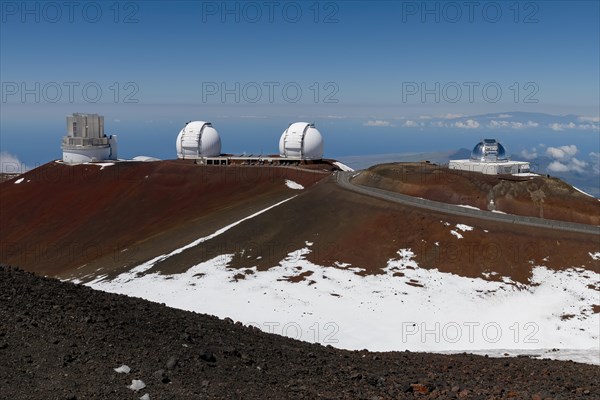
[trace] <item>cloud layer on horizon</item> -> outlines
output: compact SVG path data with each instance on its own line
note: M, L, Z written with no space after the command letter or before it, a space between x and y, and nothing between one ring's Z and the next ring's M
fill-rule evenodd
M23 163L18 159L18 157L3 150L0 154L0 173L15 174L20 174L25 172L30 169Z
M547 130L558 132L573 130L600 132L600 117L590 116L555 116L549 115L537 121L534 114L523 113L519 115L502 113L473 116L468 117L461 114L447 114L443 115L421 115L417 117L395 116L393 120L404 120L399 128L447 128L477 130L495 129L516 130ZM397 127L387 119L373 119L364 122L362 126L373 127Z

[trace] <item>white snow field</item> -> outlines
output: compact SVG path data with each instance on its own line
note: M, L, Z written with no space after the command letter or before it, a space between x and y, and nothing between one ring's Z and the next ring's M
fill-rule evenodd
M593 312L592 306L599 303L597 288L600 284L598 274L581 268L553 271L541 265L535 266L529 283L524 285L493 273L501 281L489 281L482 278L470 278L419 267L410 249L399 249L395 258L388 260L384 275L357 276L360 268L338 262L326 267L314 264L305 259L314 244L309 242L266 271L259 271L255 268L243 279L233 279L241 270L227 267L234 255L225 254L190 267L186 272L174 275L147 273L156 263L215 237L238 224L280 205L291 197L171 252L148 261L110 280L103 275L87 284L96 289L139 297L177 308L225 317L258 327L264 331L347 349L368 349L374 351L404 350L442 352L470 352L495 356L526 354L550 358L560 358L600 365L599 331L600 327L600 314ZM313 273L295 284L286 279L308 271ZM458 224L455 229L466 232L472 227ZM589 253L593 259L599 253Z

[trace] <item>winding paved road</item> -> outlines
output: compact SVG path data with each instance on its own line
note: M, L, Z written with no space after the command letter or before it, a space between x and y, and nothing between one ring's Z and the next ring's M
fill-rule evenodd
M356 185L350 182L350 177L357 172L338 172L336 174L336 182L342 187L349 190L366 195L401 204L440 212L450 214L500 222L551 229L568 231L587 234L600 235L600 227L597 226L545 219L540 218L498 213L482 210L472 209L450 204L433 201L367 186L361 185Z

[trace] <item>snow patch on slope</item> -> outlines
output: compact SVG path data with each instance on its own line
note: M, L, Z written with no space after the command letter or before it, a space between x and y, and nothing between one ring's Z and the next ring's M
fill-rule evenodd
M300 190L304 189L304 185L303 187L302 185L290 180L286 180L285 183L288 188L296 190Z
M115 164L116 163L107 162L105 163L90 163L91 165L95 165L100 166L100 170L102 170L106 167L114 166Z
M456 224L456 228L462 232L471 231L473 230L473 227L463 224ZM450 233L458 239L462 239L463 237L464 236L455 230L451 230ZM449 224L447 222L445 225L449 226Z
M463 235L454 230L451 230L450 233L454 236L458 238L456 239L462 239L463 237Z
M459 205L457 206L470 209L479 210L480 210L480 208L469 205Z
M473 229L473 227L463 224L456 224L456 228L464 232L467 231L472 231Z
M572 359L600 364L598 344L600 317L590 309L597 301L597 275L579 267L556 272L541 266L534 267L529 285L518 284L505 277L502 281L490 281L479 278L470 278L419 267L410 248L398 250L398 258L390 259L382 274L361 276L361 268L338 264L338 268L319 266L306 260L312 243L307 242L305 247L291 252L275 266L263 272L253 267L244 279L233 279L241 270L228 267L235 254L225 254L193 266L183 273L168 276L157 273L138 275L139 267L124 273L110 281L101 279L88 283L92 288L140 297L177 308L232 318L269 332L348 349L434 351L475 351L493 355L510 348L514 352L559 348L576 350ZM289 277L297 277L300 281L292 282Z
M173 256L179 254L188 249L198 245L222 234L245 221L246 221L266 212L296 197L297 196L293 196L286 199L235 222L224 227L207 236L199 238L192 242L184 246L174 250L167 254L160 255L137 266L126 273L119 276L119 277L130 276L129 280L133 280L137 276L152 268L155 264ZM97 283L105 279L105 276L100 276L91 283ZM80 283L76 280L72 280L76 283Z
M590 197L595 198L594 196L574 186L573 187L574 189L583 194Z
M332 162L334 163L332 164L336 166L341 170L345 172L352 172L356 171L352 168L338 161Z

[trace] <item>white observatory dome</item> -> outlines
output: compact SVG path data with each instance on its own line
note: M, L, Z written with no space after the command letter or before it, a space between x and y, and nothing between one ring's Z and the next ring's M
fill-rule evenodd
M181 159L196 159L204 157L213 157L221 155L221 141L218 132L212 127L211 123L203 121L193 121L188 123L180 132L177 137L176 144L177 156Z
M303 122L297 122L290 125L283 133L280 139L279 146L280 156L288 158L298 158L310 160L315 160L322 159L324 150L324 144L323 139L319 131L315 128L314 124Z

